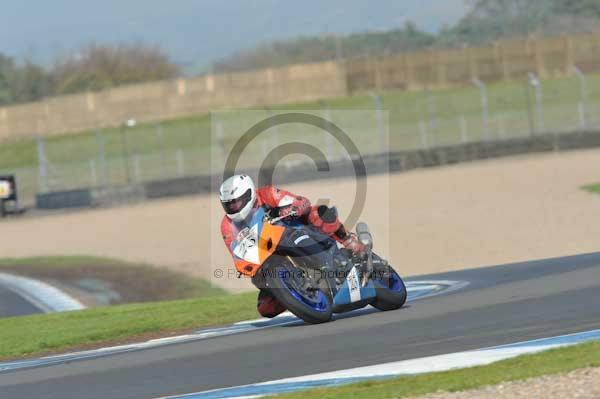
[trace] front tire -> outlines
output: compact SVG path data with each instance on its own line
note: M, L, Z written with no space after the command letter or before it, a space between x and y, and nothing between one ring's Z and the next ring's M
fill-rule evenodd
M405 304L407 297L407 292L406 287L401 277L397 274L393 268L388 265L376 267L372 279L376 289L376 299L370 304L374 307L382 311L386 311L399 309Z
M326 322L330 320L332 316L332 302L328 295L318 288L308 291L302 288L299 279L302 271L287 265L277 264L267 266L263 273L266 286L279 302L295 315L306 322L312 324L317 324Z

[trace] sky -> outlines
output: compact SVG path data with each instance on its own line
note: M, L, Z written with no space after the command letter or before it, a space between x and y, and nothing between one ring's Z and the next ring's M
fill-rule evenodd
M19 58L26 57L48 65L56 56L69 54L84 45L91 43L108 43L139 42L159 45L172 56L175 62L188 70L205 67L213 61L239 50L277 39L290 39L301 35L336 34L392 29L403 26L407 20L412 20L421 28L434 33L445 24L454 24L466 11L462 0L278 0L109 0L97 1L75 0L3 0L0 12L0 52Z

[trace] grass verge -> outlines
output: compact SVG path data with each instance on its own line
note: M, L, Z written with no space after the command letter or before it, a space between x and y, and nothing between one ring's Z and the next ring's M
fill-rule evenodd
M7 318L0 319L0 359L11 359L91 346L106 343L129 342L151 336L164 336L196 328L221 325L257 317L255 301L256 293L218 296L189 300L123 305L70 312Z
M423 395L439 391L451 392L468 390L509 381L521 380L544 375L562 373L580 368L600 366L600 342L593 342L575 346L557 349L532 355L526 355L485 366L435 373L402 377L385 380L364 382L333 388L307 390L278 396L276 398L329 399L351 398L356 399L376 398L381 399Z
M51 257L37 257L14 259L6 258L0 260L0 271L38 279L55 281L79 290L87 291L89 285L97 282L108 287L112 291L116 291L120 298L112 300L108 303L135 303L139 302L172 300L221 295L225 294L224 290L213 286L206 280L199 278L195 278L176 272L150 265L119 261L114 259L85 256L55 256Z
M598 184L594 184L583 186L582 189L584 190L593 193L600 193L600 183L596 183Z

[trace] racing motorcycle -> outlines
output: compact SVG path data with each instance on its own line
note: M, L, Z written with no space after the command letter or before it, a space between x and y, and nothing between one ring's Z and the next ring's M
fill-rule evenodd
M276 216L278 210L259 207L251 215L247 227L240 231L232 246L236 269L242 274L251 277L256 286L269 290L278 301L295 315L306 322L315 324L329 321L334 313L343 313L370 305L382 311L394 310L403 306L407 297L406 287L402 279L388 263L373 252L373 239L366 223L358 223L356 227L357 236L366 248L366 256L359 258L352 255L350 251L339 247L334 239L293 218Z

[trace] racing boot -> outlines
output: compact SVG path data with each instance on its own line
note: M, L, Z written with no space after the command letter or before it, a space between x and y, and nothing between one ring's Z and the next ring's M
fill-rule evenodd
M345 237L342 242L342 246L351 252L353 256L362 259L365 257L366 253L364 245L360 242L356 234L352 233L347 233L344 228ZM336 235L340 233L339 230Z
M268 318L272 318L280 314L287 309L269 292L263 289L261 289L258 295L257 302L257 309L261 316Z

